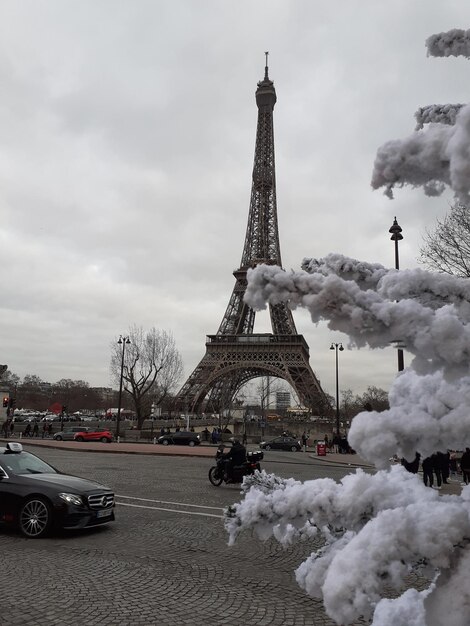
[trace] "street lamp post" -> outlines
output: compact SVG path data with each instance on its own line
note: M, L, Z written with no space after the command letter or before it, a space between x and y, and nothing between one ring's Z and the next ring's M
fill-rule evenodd
M402 228L398 225L396 216L392 225L389 230L391 234L391 240L394 241L395 253L395 269L399 270L399 261L398 242L403 239L402 232ZM398 370L399 372L404 370L404 352L399 346L397 350L398 364ZM400 345L399 340L396 345Z
M125 345L130 344L130 340L128 336L124 337L121 334L117 343L122 346L121 362L120 375L120 382L118 400L118 409L116 425L116 440L118 440L120 433L121 405L122 403L123 372L124 368L125 350Z
M336 377L336 434L340 437L340 420L339 399L339 387L338 364L338 350L343 351L344 349L341 343L332 343L329 350L335 350Z

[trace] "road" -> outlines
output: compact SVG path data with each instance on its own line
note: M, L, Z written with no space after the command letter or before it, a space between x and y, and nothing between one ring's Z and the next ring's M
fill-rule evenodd
M9 530L0 532L1 626L96 625L160 625L164 626L205 625L301 626L334 624L325 615L320 602L309 598L295 583L294 570L316 546L314 542L285 549L272 540L262 543L245 533L234 547L227 547L227 537L221 520L222 508L239 500L239 488L235 486L212 487L206 476L212 461L208 458L96 453L46 448L25 447L63 471L100 481L116 492L116 524L83 533L62 533L46 539L28 540ZM338 479L352 469L312 458L304 453L266 452L263 468L284 477L304 479L328 476Z

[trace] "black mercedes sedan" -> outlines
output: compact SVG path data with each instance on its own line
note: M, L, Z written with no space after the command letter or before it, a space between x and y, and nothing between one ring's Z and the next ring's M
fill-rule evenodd
M14 442L8 442L5 447L0 447L0 523L16 526L24 536L31 538L45 537L52 529L78 529L89 528L114 521L114 493L108 488L96 482L62 473L36 456L24 450L21 444Z

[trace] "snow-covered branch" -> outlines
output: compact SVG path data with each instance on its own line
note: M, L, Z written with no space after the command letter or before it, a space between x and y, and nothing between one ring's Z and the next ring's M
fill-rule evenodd
M232 543L243 530L253 529L263 541L272 536L285 545L296 539L321 533L326 545L306 560L296 571L297 582L313 597L322 596L328 614L340 624L350 623L362 615L370 617L386 586L402 589L405 577L413 566L428 565L427 574L432 576L435 568L449 568L453 554L470 534L469 503L454 496L440 497L436 492L426 488L418 478L397 465L388 472L382 471L372 475L360 470L345 477L339 484L328 478L301 483L293 480L280 482L271 475L262 474L247 492L243 501L233 506L226 514L225 524ZM383 626L385 622L373 622Z
M447 185L452 188L457 196L464 202L469 198L470 184L469 146L470 142L470 105L465 105L456 116L455 124L451 126L443 124L430 124L426 129L415 132L404 139L389 141L380 147L375 160L371 184L374 189L385 187L387 196L393 197L393 187L408 184L414 187L422 186L427 195L439 195Z
M426 46L428 51L428 55L436 57L461 56L468 58L470 58L470 30L454 29L447 32L443 32L430 36L426 41Z
M385 272L377 282L375 289L363 289L351 280L345 280L336 275L323 273L324 264L320 264L320 272L311 274L304 272L285 272L279 267L262 265L248 272L248 285L245 298L248 304L257 311L266 307L266 302L274 304L287 300L292 307L302 306L308 310L314 323L327 319L330 328L348 334L352 345L359 347L385 348L398 339L405 342L407 348L419 361L419 367L431 371L439 367L455 368L467 364L470 358L470 311L467 299L470 295L468 280L441 275L436 275L419 269L399 272L392 270Z
M456 121L457 115L464 105L462 104L447 104L445 105L429 105L418 109L415 114L415 118L417 122L416 130L419 130L423 128L425 124L436 123L450 125L454 125Z

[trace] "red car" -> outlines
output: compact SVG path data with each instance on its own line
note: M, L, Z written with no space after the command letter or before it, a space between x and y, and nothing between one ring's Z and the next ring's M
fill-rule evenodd
M98 429L94 430L92 429L77 432L74 436L74 440L79 442L86 441L100 441L104 443L108 443L112 442L113 438L113 434L107 429Z

